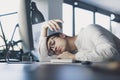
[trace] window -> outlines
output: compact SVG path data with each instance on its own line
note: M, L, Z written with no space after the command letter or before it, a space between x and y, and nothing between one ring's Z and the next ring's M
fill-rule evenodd
M100 13L96 12L95 15L96 20L96 24L98 24L110 31L110 17Z
M0 8L1 9L0 12L0 21L5 35L7 42L10 41L15 27L18 23L18 19L17 21L18 17L17 12L18 8L17 10L18 6L17 8L18 2L18 0L11 0L13 1L7 0L1 0L0 3L1 3ZM3 38L2 40L3 35L1 29L1 25L0 28L0 37L1 35L0 40L0 50L1 50L6 46L2 46L5 45ZM17 31L19 31L17 27L13 38L14 41L20 40L19 32Z
M83 9L79 8L75 8L75 35L77 35L79 33L80 29L90 24L93 24L93 13L94 12Z
M120 40L120 23L113 21L111 22L112 30L113 35L114 33Z
M75 6L74 11L75 9L75 15L73 16L73 7L74 5L70 5L72 4L72 2L68 4L64 3L63 4L63 17L64 23L63 32L67 34L68 35L73 35L71 34L75 35L73 34L77 35L79 33L80 29L90 24L98 24L102 26L108 30L111 31L111 27L110 24L111 26L110 20L110 16L105 15L103 15L107 13L103 11L105 10L100 10L102 12L102 13L97 12L95 12L97 9L98 12L99 10L99 9L89 5L82 3L78 2L80 1L77 2L80 3L79 5L77 4L76 3ZM73 26L74 28L73 24L73 20L75 20L74 23L75 21L75 29L74 27L75 31L73 31ZM74 19L72 18L74 17L76 19ZM94 15L94 12L96 13ZM81 6L80 4L81 4L82 4Z
M63 4L63 22L64 20L63 27L63 33L64 33L69 36L72 36L72 28L73 30L72 26L73 22L72 21L73 19L72 18L73 14L71 13L73 13L72 8L72 6L68 4L64 3Z

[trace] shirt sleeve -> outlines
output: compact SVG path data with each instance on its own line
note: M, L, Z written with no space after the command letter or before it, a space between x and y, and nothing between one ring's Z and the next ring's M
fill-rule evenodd
M82 50L76 53L75 56L77 60L86 61L96 62L107 61L115 57L113 56L118 54L117 50L111 45L106 43L105 44L101 44L97 46L96 46L95 50L91 51L86 50Z
M77 49L80 51L76 53L75 56L77 60L87 61L98 62L112 60L120 60L120 53L118 51L117 45L120 45L120 44L117 44L115 43L116 41L113 34L112 34L108 31L102 27L98 25L90 25L90 26L86 28L83 32L84 32L86 33L81 35L84 37L80 38L82 37L79 38L82 39L83 39L82 42L78 41L84 45L84 47L80 45L80 49ZM85 42L84 41L88 42L89 45L87 45L87 42L85 46L83 42ZM88 36L90 37L85 37Z

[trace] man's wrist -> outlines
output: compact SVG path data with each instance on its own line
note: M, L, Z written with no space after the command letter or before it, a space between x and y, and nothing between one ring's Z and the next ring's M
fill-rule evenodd
M47 28L42 27L41 30L41 36L46 37L47 35Z

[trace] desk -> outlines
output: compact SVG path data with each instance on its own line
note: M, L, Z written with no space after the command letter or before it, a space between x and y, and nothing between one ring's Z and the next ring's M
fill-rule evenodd
M118 73L102 71L97 70L89 66L85 65L78 64L74 63L66 64L57 64L41 63L24 64L20 63L21 64L14 64L0 63L0 80L120 80L120 74Z

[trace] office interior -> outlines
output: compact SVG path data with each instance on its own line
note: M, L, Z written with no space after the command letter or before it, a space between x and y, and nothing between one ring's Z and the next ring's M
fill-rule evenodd
M69 36L73 36L78 34L80 29L90 24L98 24L102 26L114 34L119 38L120 38L120 6L119 8L120 1L118 0L65 0L1 0L0 3L0 56L0 75L0 80L108 80L120 80L119 73L120 75L120 68L116 70L109 70L110 67L110 69L116 65L116 63L112 64L103 63L93 64L93 66L90 66L91 63L82 63L84 64L78 63L48 63L40 62L39 56L39 50L38 50L41 27L42 22L47 21L53 19L60 19L64 21L65 22L61 25L63 26L60 32L62 32ZM38 10L34 10L42 15L38 18L32 16L36 16L38 14L34 15L33 12L33 6ZM49 34L52 34L54 32L49 31ZM5 77L7 76L5 75L11 75L9 76ZM39 18L40 18L40 22L39 23Z
M0 21L0 27L1 25L0 34L0 44L1 62L7 61L4 59L8 57L12 60L10 61L15 61L15 58L19 58L16 61L22 61L22 56L25 55L32 57L32 61L39 61L39 55L38 46L40 34L41 24L42 22L47 21L53 19L60 19L64 21L62 30L60 31L62 32L69 36L73 36L78 34L80 29L90 24L98 24L102 26L114 34L119 38L120 38L120 30L119 32L120 26L120 14L119 5L120 1L116 0L112 1L104 0L106 1L88 0L90 1L84 0L27 0L29 1L21 0L23 1L18 0L14 0L10 1L6 0L5 1L1 1ZM43 18L43 21L38 23L32 23L32 21L34 17L35 16L31 14L35 12L34 10L32 13L32 3L35 3L35 6L38 11L42 14L41 19ZM49 35L50 34L53 32L49 31ZM25 27L28 26L30 27Z

